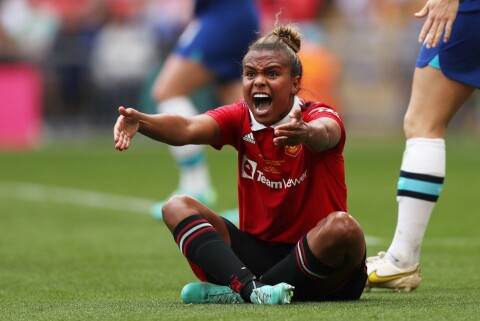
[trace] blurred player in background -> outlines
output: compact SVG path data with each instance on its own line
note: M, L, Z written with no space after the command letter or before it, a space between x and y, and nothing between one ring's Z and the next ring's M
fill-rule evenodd
M183 288L181 296L184 303L224 303L285 304L291 301L291 291L295 288L294 299L314 301L335 300L357 300L362 294L366 281L365 260L366 250L363 232L356 220L346 212L346 189L343 152L346 136L344 125L337 111L324 104L300 99L297 95L301 86L303 71L302 64L297 54L301 46L301 36L293 26L287 25L278 27L251 45L243 60L243 100L191 117L176 115L148 115L129 108L119 107L120 115L114 128L115 147L119 150L127 150L134 135L139 132L151 138L171 145L206 144L218 149L229 144L238 151L238 195L240 223L238 228L227 219L218 215L196 199L185 195L174 195L163 205L163 219L200 282L190 283Z
M424 43L416 63L409 105L404 120L404 130L406 138L406 148L404 152L398 184L398 219L394 238L387 252L381 252L376 256L367 259L368 275L367 288L375 287L390 288L399 291L410 291L418 287L421 281L419 262L421 244L432 212L441 192L445 175L446 154L444 137L448 124L457 111L480 85L480 0L429 0L415 16L427 18L419 36L419 41Z
M319 101L335 107L338 112L342 113L341 103L338 92L341 74L341 61L324 44L325 39L324 32L320 22L323 16L328 10L327 0L257 0L260 13L261 29L265 33L272 29L276 23L293 23L298 26L302 34L302 51L299 55L303 66L302 88L299 93L299 97L309 100Z
M194 8L194 18L180 37L174 50L167 59L153 86L153 98L158 103L156 112L164 114L176 114L186 117L193 116L198 114L197 108L193 104L190 97L194 92L211 83L215 83L219 101L223 104L229 104L241 99L241 61L248 49L249 44L255 40L259 31L259 21L257 9L254 0L196 0ZM180 193L193 196L208 206L214 206L216 199L216 193L211 183L203 147L198 145L169 147L179 169L179 180L178 187L174 194ZM158 219L162 218L161 208L165 202L161 201L152 208L153 216Z

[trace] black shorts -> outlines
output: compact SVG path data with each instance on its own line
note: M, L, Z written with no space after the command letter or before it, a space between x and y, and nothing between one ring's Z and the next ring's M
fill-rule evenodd
M230 235L232 249L240 260L245 264L256 277L260 279L262 275L286 257L294 248L296 244L277 243L273 244L263 241L241 231L232 223L224 219ZM367 277L365 261L366 255L365 251L363 262L351 273L349 278L333 292L326 292L318 287L315 282L311 282L306 286L295 289L294 300L303 301L333 301L358 300L363 292Z

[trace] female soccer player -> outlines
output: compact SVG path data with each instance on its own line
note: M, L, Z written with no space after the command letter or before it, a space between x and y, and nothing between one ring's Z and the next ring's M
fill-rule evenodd
M186 116L193 116L199 113L189 97L199 89L213 83L219 100L223 104L229 104L241 99L241 68L240 63L250 44L256 39L259 28L259 19L254 0L220 0L216 1L206 0L195 0L194 18L180 37L174 51L170 54L156 80L152 90L154 99L157 103L157 113L168 113ZM211 207L215 204L216 194L212 186L203 147L199 145L185 145L183 146L171 146L170 150L179 170L179 185L175 192L193 196ZM161 201L152 208L152 213L155 218L161 219L161 209L165 201Z
M417 17L427 17L418 40L424 43L418 58L414 74L411 97L404 121L404 132L407 139L398 184L398 219L394 238L387 252L380 252L378 256L367 258L368 274L367 288L378 287L387 288L408 292L418 287L421 281L419 262L421 244L432 212L441 192L445 175L445 166L446 154L444 137L448 124L456 112L471 95L475 88L480 88L480 31L480 0L428 0L422 10L416 13Z
M243 99L232 105L223 106L194 117L184 117L176 115L147 115L130 108L119 107L120 115L114 128L115 147L120 151L127 150L136 131L153 139L172 145L197 144L209 144L218 150L228 144L238 151L238 191L240 223L238 228L226 219L218 215L194 198L184 195L172 196L163 207L163 219L200 282L188 284L182 289L182 300L186 303L227 303L284 304L290 302L293 288L297 300L355 300L360 297L366 281L365 260L366 249L363 231L355 219L346 212L346 192L343 151L346 137L342 120L332 108L321 103L301 100L297 97L302 77L302 65L296 53L300 50L301 38L297 30L291 25L278 27L251 45L243 60Z

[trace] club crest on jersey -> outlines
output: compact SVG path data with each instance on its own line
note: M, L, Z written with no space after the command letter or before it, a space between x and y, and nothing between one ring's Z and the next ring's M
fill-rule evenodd
M290 156L295 157L299 154L302 149L302 145L300 144L301 145L291 146L284 146L285 154L286 154Z

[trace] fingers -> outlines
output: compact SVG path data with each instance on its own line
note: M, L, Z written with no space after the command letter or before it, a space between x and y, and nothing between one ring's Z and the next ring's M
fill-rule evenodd
M129 138L121 129L121 123L124 119L120 119L120 117L124 118L121 115L118 120L117 123L114 128L114 136L115 148L120 151L122 151L128 149L129 145Z
M294 109L289 115L292 121L289 123L282 125L276 127L274 133L276 137L275 137L273 141L275 145L297 145L305 140L306 130L306 125L302 118L302 114L300 109Z
M285 143L287 139L287 137L275 137L273 140L274 145L276 146L280 146L285 145Z
M433 18L432 20L429 16L425 22L421 30L418 40L421 44L422 43L426 41L428 42L431 38L431 36L429 33L432 27L433 23Z
M289 123L277 126L275 130L275 135L279 136L282 135L286 135L289 133L294 132L298 132L302 127L304 123L303 122L301 111L298 109L294 109L289 115L292 121Z
M301 110L297 108L298 109L294 109L289 115L289 116L292 120L292 123L298 122L302 121L302 117Z
M294 145L299 144L295 142L297 142L299 135L300 137L298 130L295 128L285 128L281 129L277 128L276 130L275 128L275 136L273 140L274 145Z
M120 117L119 117L116 122L116 124L115 124L113 129L114 141L115 143L118 142L120 133L120 121L121 121Z
M421 10L419 11L414 13L415 17L420 18L421 18L425 17L428 13L428 4L425 4Z
M449 19L445 27L444 42L447 42L450 38L451 33L454 20Z
M421 10L414 14L417 17L424 17L428 14L429 10L428 11L428 6L426 3L423 8Z
M122 106L121 105L118 109L119 114L128 117L126 116L131 116L132 114L132 108L126 108Z
M121 131L118 131L114 133L115 138L115 148L120 151L126 150L129 148L130 142L130 138L128 135Z
M435 46L439 44L443 31L445 27L445 23L439 23L435 22L432 26L430 33L430 37L427 37L427 45L426 43L427 48L435 47Z
M122 106L121 105L118 109L120 115L117 120L115 125L114 126L113 133L114 137L115 147L117 150L122 151L128 149L130 142L130 138L126 132L125 131L125 118L128 114L128 111Z
M419 42L422 43L424 42L430 29L432 22L432 20L431 19L427 19L422 28L418 39ZM428 13L429 12L428 7L426 4L420 11L414 14L416 17L421 18L425 17Z
M443 34L443 41L445 42L449 40L451 33L454 20L455 20L458 8L458 1L427 1L426 5L421 10L414 15L417 17L422 18L426 16L427 18L423 26L419 35L418 41L425 44L426 48L436 47L440 43Z
M120 140L117 144L116 142L115 148L120 151L123 151L128 149L130 144L130 142L128 138L127 138Z

